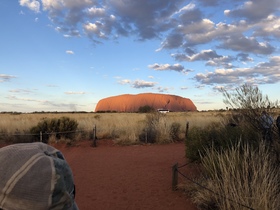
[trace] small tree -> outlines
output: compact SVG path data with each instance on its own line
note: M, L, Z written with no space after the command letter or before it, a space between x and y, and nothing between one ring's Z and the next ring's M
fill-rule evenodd
M278 107L278 101L273 102L269 100L268 96L263 94L257 86L253 86L249 84L244 84L238 87L233 91L229 92L224 89L222 91L224 98L224 103L232 109L234 110L232 115L232 119L235 123L239 124L243 122L243 126L248 126L257 130L261 130L262 129L260 121L261 112L265 111L270 112L272 107Z

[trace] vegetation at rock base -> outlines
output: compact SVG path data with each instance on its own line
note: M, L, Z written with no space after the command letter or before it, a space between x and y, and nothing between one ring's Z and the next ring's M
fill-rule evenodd
M139 107L138 112L141 113L150 113L155 111L156 110L152 107L148 105L143 106Z

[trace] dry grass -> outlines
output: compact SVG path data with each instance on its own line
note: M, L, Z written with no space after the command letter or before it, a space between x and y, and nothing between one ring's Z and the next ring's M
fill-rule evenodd
M245 210L249 209L262 210L278 210L280 205L280 188L279 183L280 179L279 168L280 170L279 164L273 155L266 148L264 143L261 142L258 149L253 149L246 145L244 147L240 145L234 146L229 150L222 152L218 152L214 149L207 150L207 155L203 158L202 163L207 172L207 176L203 180L203 185L209 189L197 188L193 196L194 202L202 209L209 209L210 205L213 209L230 210Z
M39 121L48 118L52 118L69 117L78 121L78 130L84 130L87 132L91 132L96 125L97 131L97 136L99 139L110 138L116 139L120 141L133 144L139 141L138 137L146 126L147 118L147 114L143 113L38 113L16 114L2 113L0 116L0 135L2 134L11 135L17 133L29 133L30 128L37 125ZM194 126L204 127L211 123L220 121L220 117L221 113L215 112L170 112L162 115L158 128L161 132L159 138L169 138L169 129L172 123L175 122L180 124L180 136L183 137L186 129L186 122L189 122L190 128Z

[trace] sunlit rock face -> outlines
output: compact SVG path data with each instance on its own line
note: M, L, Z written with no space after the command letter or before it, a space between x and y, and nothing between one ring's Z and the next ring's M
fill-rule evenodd
M162 94L148 93L143 93L141 94L135 94L137 95L127 94L114 96L102 99L98 102L96 107L95 112L107 111L128 112L137 112L139 109L139 107L148 106L152 107L156 110L162 109L174 112L191 111L197 111L197 109L193 102L188 98L184 98L179 96L173 95Z

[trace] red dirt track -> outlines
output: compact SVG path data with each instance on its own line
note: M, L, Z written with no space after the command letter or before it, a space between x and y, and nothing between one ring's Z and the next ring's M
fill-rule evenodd
M110 140L100 140L96 148L90 146L90 141L82 142L78 146L70 147L52 145L61 150L72 169L74 176L76 187L76 201L80 210L90 210L94 209L101 210L147 210L151 209L156 210L197 210L191 202L181 191L172 191L172 167L177 161L181 166L186 162L184 155L184 143L177 143L165 145L133 146L114 146Z

